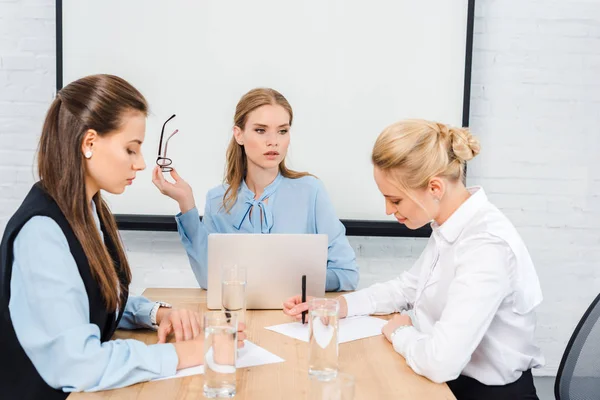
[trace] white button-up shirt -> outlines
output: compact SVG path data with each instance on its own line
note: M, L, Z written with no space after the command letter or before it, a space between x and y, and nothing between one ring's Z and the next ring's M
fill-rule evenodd
M524 371L544 364L540 349L533 344L536 319L534 310L542 300L540 284L528 251L513 225L498 209L489 202L482 188L470 188L471 195L442 226L432 222L433 232L424 251L413 267L394 280L345 295L348 305L348 315L386 314L413 309L413 326L398 331L393 340L393 348L403 356L414 371L436 382L453 380L462 374L473 378L486 385L504 385L516 381Z

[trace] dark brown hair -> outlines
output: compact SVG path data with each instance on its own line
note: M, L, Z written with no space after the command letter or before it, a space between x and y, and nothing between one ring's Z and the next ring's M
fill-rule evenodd
M119 293L127 289L131 279L131 273L119 235L115 220L99 191L93 199L106 234L117 250L113 260L102 240L94 222L90 205L87 201L85 160L82 151L82 144L87 130L94 129L100 137L110 134L122 127L124 116L130 112L140 112L147 116L147 103L142 94L130 84L121 78L110 75L95 75L82 78L69 84L58 92L46 115L38 150L38 173L42 186L58 205L82 246L94 277L99 285L107 310L115 310L119 301ZM120 271L116 271L114 261L118 261L120 266ZM119 284L118 273L122 275L123 279Z

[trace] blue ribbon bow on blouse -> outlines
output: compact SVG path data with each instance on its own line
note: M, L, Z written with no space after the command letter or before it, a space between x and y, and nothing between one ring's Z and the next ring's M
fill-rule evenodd
M269 233L273 225L273 218L270 205L265 202L276 190L283 177L279 174L275 180L269 185L265 189L262 195L259 199L255 199L255 194L249 189L243 180L240 192L241 198L238 198L240 209L234 219L233 226L239 231L245 219L250 215L250 222L253 228L253 233Z

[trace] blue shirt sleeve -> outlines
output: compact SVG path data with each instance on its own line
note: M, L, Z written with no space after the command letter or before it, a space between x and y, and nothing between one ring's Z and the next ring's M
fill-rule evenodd
M327 234L329 242L328 253L328 259L326 281L326 291L342 291L355 290L358 284L359 276L355 253L348 240L345 234L345 227L337 217L334 207L322 183L319 180L319 187L317 192L315 208L315 214L317 233L322 234Z
M151 379L175 374L178 360L173 344L148 345L136 340L112 340L102 343L98 326L89 322L89 300L67 241L59 226L51 218L36 216L26 223L14 242L14 257L9 310L18 340L42 378L52 387L66 392L79 391L94 391L122 387ZM128 305L127 313L132 316L136 314L134 301ZM144 302L139 302L137 310L142 309Z
M155 304L155 303L142 296L129 296L121 319L118 328L123 329L132 329L147 328L152 329L152 324L150 320L150 313Z
M183 214L179 213L176 217L179 236L188 256L192 269L201 288L207 289L208 261L207 253L208 241L208 235L217 231L213 221L210 209L210 200L207 196L203 220L200 221L198 211L195 207Z

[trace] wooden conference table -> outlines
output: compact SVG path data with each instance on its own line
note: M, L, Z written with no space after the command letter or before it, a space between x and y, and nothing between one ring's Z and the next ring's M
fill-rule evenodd
M247 314L247 332L249 340L286 360L286 362L241 369L237 371L237 393L234 399L245 400L268 400L272 399L299 400L308 400L308 344L268 330L264 327L292 321L279 310L259 311L249 310ZM340 371L355 376L355 400L369 399L432 400L442 399L455 400L446 384L436 384L414 373L406 364L402 356L393 351L390 343L383 336L379 336L341 344L339 350ZM158 399L162 400L177 399L203 399L203 374L189 377L142 383L125 388L93 393L76 393L69 395L68 400L133 399ZM143 295L151 299L166 301L179 308L185 308L201 312L206 310L206 291L199 289L147 289ZM156 333L151 331L116 331L115 338L133 338L149 344L156 343Z

